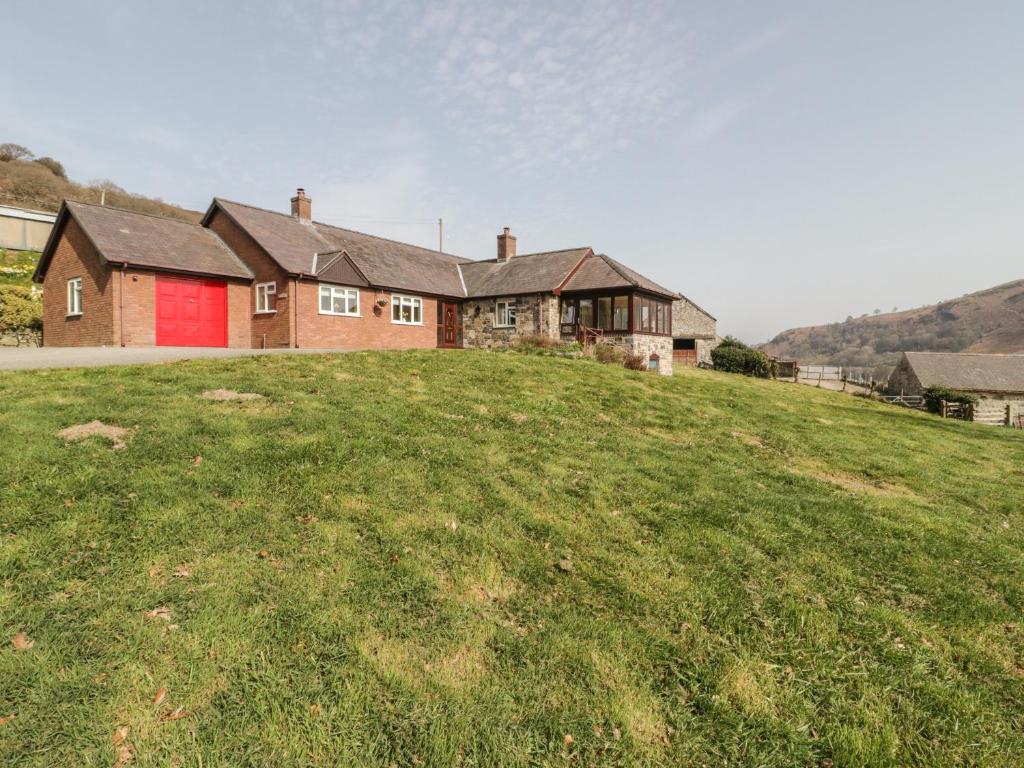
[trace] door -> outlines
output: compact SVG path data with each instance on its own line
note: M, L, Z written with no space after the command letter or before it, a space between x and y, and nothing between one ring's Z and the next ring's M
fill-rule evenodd
M227 282L165 275L156 275L156 344L160 346L196 346L219 347L227 346Z
M459 311L458 304L453 302L439 302L440 311L438 343L440 347L455 348L459 347L459 325L458 321Z

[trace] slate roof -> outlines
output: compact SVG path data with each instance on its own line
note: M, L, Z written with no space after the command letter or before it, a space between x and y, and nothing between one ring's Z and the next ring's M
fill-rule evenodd
M942 386L965 391L984 392L1004 392L1019 393L1024 392L1024 355L955 353L904 352L909 364L923 387Z
M563 291L584 291L611 288L638 288L671 298L678 298L678 294L659 285L604 254L597 254L588 258L564 285Z
M503 263L492 260L461 264L460 268L466 285L466 296L471 297L513 295L553 291L560 286L576 265L591 252L591 248L575 248L565 250L517 255Z
M104 260L111 263L198 274L252 279L252 272L212 231L198 225L162 217L80 202L65 201L58 216L58 222L41 257L33 279L41 282L50 261L57 234L66 218L70 216L77 222Z
M456 265L470 260L450 254L317 222L303 222L290 215L217 198L214 202L252 236L283 269L292 274L316 275L315 269L326 268L327 264L315 267L313 256L317 254L344 252L373 286L451 296L463 296L464 292Z

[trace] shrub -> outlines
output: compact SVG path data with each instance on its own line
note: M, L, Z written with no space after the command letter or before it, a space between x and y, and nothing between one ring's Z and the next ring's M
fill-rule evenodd
M512 349L517 352L528 354L569 357L579 357L582 353L582 348L578 342L567 344L543 334L531 334L519 338L514 341Z
M716 370L743 374L757 377L766 378L771 375L772 365L769 359L765 354L746 345L732 337L726 337L711 353L713 363Z
M608 343L597 343L592 348L592 355L598 362L606 364L623 364L626 354L624 349L617 345Z
M63 165L58 161L51 157L42 157L34 160L35 163L48 169L55 175L63 179L67 179L66 171Z
M641 355L633 353L624 353L623 366L626 368L631 370L644 371L648 370L647 360Z
M34 292L29 288L13 285L0 285L0 335L13 334L17 336L20 344L22 336L37 337L42 330L42 304L40 294Z
M33 157L33 153L27 148L21 145L13 143L4 143L0 145L0 162L9 162L17 160L29 159Z
M975 405L980 401L978 397L972 394L944 387L937 386L926 388L922 393L926 410L935 414L940 414L942 411L941 404L943 400L949 403L959 403L967 405Z

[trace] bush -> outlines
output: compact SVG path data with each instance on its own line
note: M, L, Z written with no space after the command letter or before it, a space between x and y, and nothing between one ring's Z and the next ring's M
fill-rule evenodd
M597 343L592 348L592 356L599 362L605 364L623 364L626 354L624 349L618 345L607 343Z
M931 413L937 414L941 414L942 410L941 405L942 401L949 403L959 403L967 405L975 405L979 402L979 398L972 394L944 387L927 387L922 393L926 410Z
M33 154L29 149L21 145L13 143L4 143L0 145L0 162L9 162L17 160L23 160L32 158Z
M26 287L13 285L0 285L0 335L12 334L17 336L20 345L23 337L30 337L37 341L42 329L42 308L41 295Z
M726 337L711 353L713 363L716 370L743 374L756 377L767 378L771 376L772 365L769 359L765 354L746 345L732 337Z
M624 353L623 366L626 368L631 370L644 371L648 370L647 360L641 355L633 353Z
M34 160L35 163L48 169L55 175L63 179L67 179L66 171L63 165L58 161L51 157L42 157Z
M582 353L582 348L578 342L567 344L543 334L532 334L516 339L512 347L514 351L526 354L569 357L579 357Z

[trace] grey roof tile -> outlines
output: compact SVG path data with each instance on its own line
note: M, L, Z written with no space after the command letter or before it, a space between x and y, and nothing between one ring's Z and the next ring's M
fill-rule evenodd
M1024 393L1024 355L954 353L905 352L908 361L923 387L940 386L969 391Z

